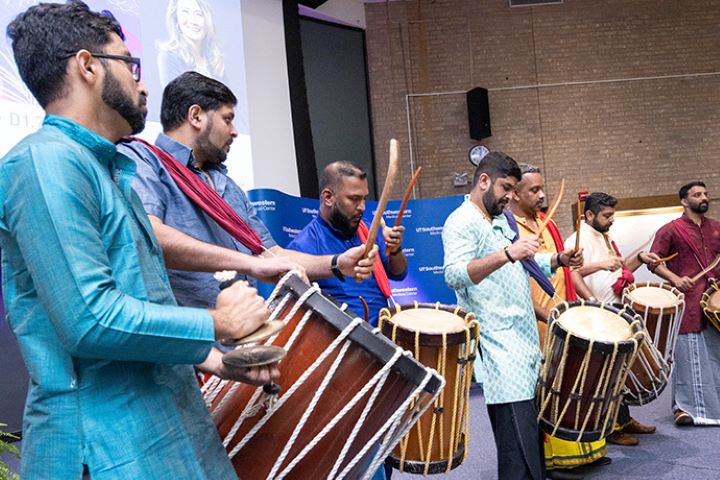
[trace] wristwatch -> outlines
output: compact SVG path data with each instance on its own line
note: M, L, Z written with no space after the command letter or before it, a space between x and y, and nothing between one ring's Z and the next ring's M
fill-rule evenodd
M339 279L341 282L345 282L345 278L338 266L338 259L340 255L341 254L335 254L332 258L330 267L331 271L335 277Z

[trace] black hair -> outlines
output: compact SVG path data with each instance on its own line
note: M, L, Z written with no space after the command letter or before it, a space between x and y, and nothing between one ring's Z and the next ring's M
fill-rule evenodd
M163 92L161 107L161 123L164 131L171 131L183 124L186 120L189 108L193 105L197 105L204 111L210 111L215 110L224 105L230 105L234 107L237 103L237 98L229 88L221 82L196 72L189 71L180 75L167 84Z
M67 94L66 76L68 59L76 52L83 49L93 52L102 52L103 47L111 41L111 34L116 34L123 40L125 39L120 25L108 10L101 13L91 11L87 5L79 0L64 4L42 3L31 7L16 17L7 27L7 35L12 41L13 54L21 77L42 108Z
M602 209L607 207L614 208L617 204L617 199L614 197L608 194L600 192L593 192L586 197L584 208L584 212L590 211L596 216Z
M367 179L367 174L365 170L353 163L348 161L337 161L326 166L322 171L319 177L319 188L321 191L327 188L331 188L337 185L342 177L355 177L361 179Z
M474 188L478 181L481 174L484 173L488 175L493 183L497 178L504 178L510 176L516 178L518 182L521 181L522 174L517 162L505 153L497 151L493 151L484 156L479 163L474 173L472 186Z
M522 175L533 173L541 173L541 169L535 165L523 163L518 165L520 166L519 167Z
M697 186L701 187L706 188L705 182L700 181L691 181L681 187L678 193L680 199L687 199L690 189Z

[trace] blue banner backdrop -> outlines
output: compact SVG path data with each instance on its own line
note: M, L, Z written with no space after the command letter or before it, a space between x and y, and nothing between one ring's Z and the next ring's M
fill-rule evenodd
M415 301L449 304L456 304L455 293L445 285L443 273L443 251L441 235L444 221L463 201L463 196L455 196L429 199L409 200L402 222L406 229L403 241L403 250L408 259L408 275L402 282L390 281L393 297L400 305ZM319 200L292 196L273 189L255 189L248 192L249 198L255 207L258 215L265 223L276 242L284 248L314 216L318 215ZM399 212L400 200L388 201L384 217L387 225L393 225ZM367 202L364 220L369 227L377 207L377 202ZM273 286L268 284L260 284L259 291L267 297Z

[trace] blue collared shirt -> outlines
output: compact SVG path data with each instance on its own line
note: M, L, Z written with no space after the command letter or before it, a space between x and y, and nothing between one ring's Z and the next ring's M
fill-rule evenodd
M380 290L374 276L371 276L360 283L347 276L345 283L334 277L321 279L317 281L323 292L328 293L340 301L346 303L351 311L358 316L362 316L363 308L359 295L363 297L368 304L369 310L369 324L377 326L379 310L388 305L387 300ZM350 239L346 238L319 215L306 226L288 246L287 248L315 255L331 255L344 252L348 249L362 244L357 233ZM396 280L401 280L406 276L406 272L399 276L394 276L390 274L388 258L384 254L386 248L382 233L378 233L376 241L381 259L389 278Z
M470 279L467 268L471 260L485 257L510 245L516 234L509 226L505 215L495 216L490 224L485 218L467 196L465 202L448 217L443 229L444 265L445 282L455 290L459 305L476 315L481 327L480 344L481 357L475 364L476 375L482 384L487 404L495 404L521 401L533 398L535 387L539 373L540 357L539 339L530 291L529 275L520 262L507 263L476 284ZM535 259L546 276L551 274L550 263L552 254L536 254Z
M133 182L133 187L139 196L147 213L161 219L163 223L193 237L198 240L252 255L251 251L231 236L183 193L159 160L149 148L139 142L119 145L118 150L137 162L137 174ZM214 308L219 286L212 273L204 272L191 272L169 269L168 273L171 285L177 301L181 305L206 308ZM245 192L227 176L225 167L221 165L205 171L210 175L216 191L260 237L264 245L268 249L276 245L264 223L259 219ZM160 134L155 143L159 147L196 173L204 181L208 182L197 167L191 149L164 134ZM242 276L252 284L256 283L254 279Z
M135 169L133 162L117 152L115 144L69 119L48 115L41 129L16 145L0 162L0 234L3 292L9 323L17 338L29 372L30 384L23 427L22 477L30 479L79 479L86 463L94 480L125 478L162 478L172 471L173 479L234 478L234 473L202 399L190 365L205 360L214 339L213 320L206 310L175 307L159 248L141 204L130 186Z

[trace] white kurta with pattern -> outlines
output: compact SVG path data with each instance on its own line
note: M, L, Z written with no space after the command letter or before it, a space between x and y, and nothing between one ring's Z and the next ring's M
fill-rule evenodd
M491 225L467 197L465 202L448 217L443 229L444 263L445 282L455 290L459 304L465 309L476 314L481 326L480 339L480 350L482 358L475 362L477 379L482 383L487 405L523 401L533 398L539 372L540 356L538 333L530 294L529 275L520 263L507 263L477 284L472 283L466 268L471 260L485 257L510 245L515 234L509 226L504 215L494 217ZM536 260L546 274L550 275L550 254L536 255Z

